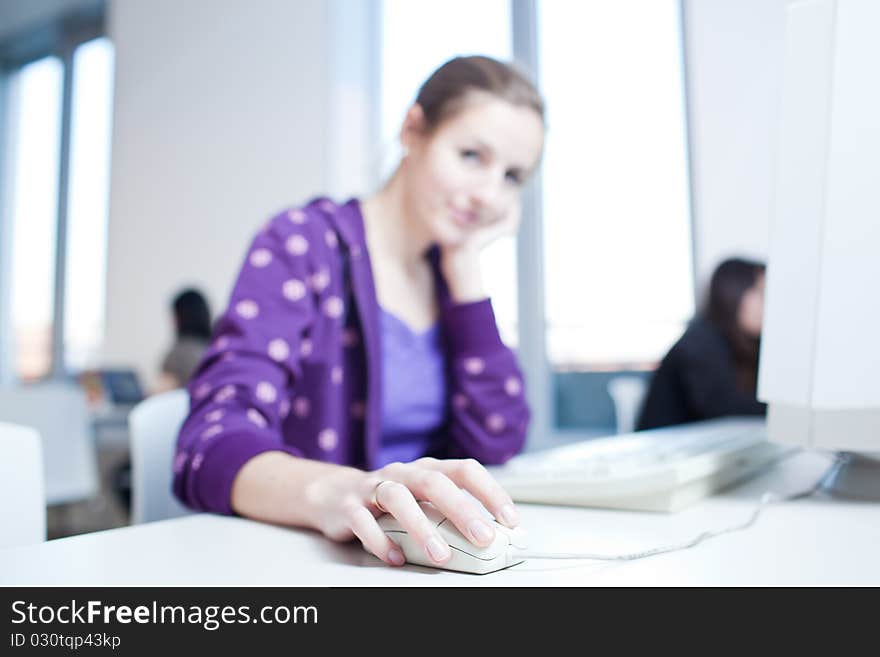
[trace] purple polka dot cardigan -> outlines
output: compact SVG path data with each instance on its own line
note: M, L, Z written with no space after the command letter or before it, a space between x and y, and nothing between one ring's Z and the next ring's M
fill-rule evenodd
M300 208L290 209L272 218L253 240L225 311L217 323L212 342L188 386L191 408L180 432L174 464L173 492L184 504L196 509L230 514L230 492L236 474L248 460L267 450L283 451L295 456L370 469L377 467L381 436L382 391L380 314L358 200L340 205L321 197ZM500 340L490 300L453 303L439 269L439 251L430 251L440 308L440 325L449 393L445 450L440 456L451 458L472 457L485 464L503 463L523 448L529 418L521 373L514 354Z

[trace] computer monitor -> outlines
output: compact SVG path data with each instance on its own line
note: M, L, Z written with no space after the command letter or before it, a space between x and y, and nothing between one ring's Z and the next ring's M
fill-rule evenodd
M874 0L801 0L788 4L784 64L766 285L766 301L759 374L759 399L768 402L768 436L771 441L837 451L845 455L826 484L830 492L844 496L880 500L880 292L880 108L880 87L877 83L877 64L880 60L880 4Z

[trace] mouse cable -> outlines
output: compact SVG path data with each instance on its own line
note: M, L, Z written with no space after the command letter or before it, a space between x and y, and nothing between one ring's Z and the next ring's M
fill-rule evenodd
M525 548L521 549L514 549L515 556L522 558L545 559L595 560L606 561L630 561L690 548L698 545L706 540L737 531L744 530L754 525L765 506L769 504L790 501L811 496L821 488L828 471L826 470L816 483L809 489L782 497L776 493L768 491L763 494L747 520L743 523L718 530L703 532L691 539L681 543L663 546L639 552L612 555L608 554L586 553L538 552ZM834 467L840 457L838 456L830 467Z

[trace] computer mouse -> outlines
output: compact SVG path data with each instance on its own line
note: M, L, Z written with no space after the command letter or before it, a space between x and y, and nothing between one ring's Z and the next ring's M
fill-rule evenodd
M492 520L489 521L495 529L495 537L491 544L481 548L470 542L438 509L428 502L420 502L420 506L428 518L435 526L440 536L449 544L452 554L451 558L444 564L438 565L429 558L422 547L405 530L394 516L386 514L376 519L379 525L389 538L401 548L407 563L455 571L478 574L485 574L513 566L524 561L515 554L517 549L527 548L524 532L519 528L511 529Z

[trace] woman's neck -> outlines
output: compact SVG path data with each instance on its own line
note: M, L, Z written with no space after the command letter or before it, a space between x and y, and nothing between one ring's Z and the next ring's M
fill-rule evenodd
M414 213L410 210L406 190L405 171L402 164L384 187L361 203L361 210L363 215L367 242L372 258L390 258L406 268L421 265L426 252L432 244L431 236L414 218Z

